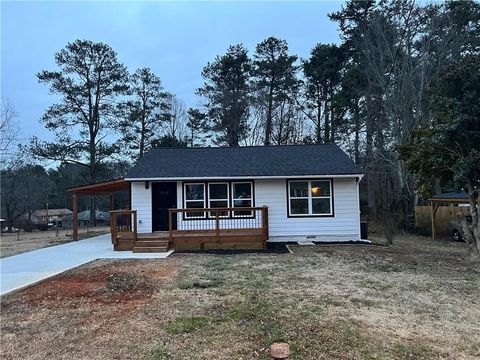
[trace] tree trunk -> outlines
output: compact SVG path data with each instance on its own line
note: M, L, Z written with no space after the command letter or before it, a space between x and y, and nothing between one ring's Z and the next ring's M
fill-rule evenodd
M460 222L462 226L463 234L465 241L469 247L471 257L476 259L480 259L480 221L479 217L480 199L480 191L476 189L470 184L467 185L469 194L469 198L470 214L472 218L472 223L470 224L468 223L464 214L460 212Z
M142 157L144 155L145 143L145 129L143 125L142 124L142 128L140 136L139 151L139 157Z
M377 219L376 195L375 184L373 177L374 176L372 159L373 157L373 144L374 124L374 120L373 115L371 111L371 98L367 96L367 106L366 131L366 152L364 168L366 175L367 188L368 188L367 196L369 212L373 219Z
M139 157L141 157L144 155L145 151L145 143L146 123L146 118L145 109L146 105L145 102L145 98L143 101L142 115L141 124L141 130L139 148Z
M325 101L325 106L324 110L325 122L324 141L327 144L331 142L330 139L330 113L328 103L328 101Z
M358 106L355 106L353 115L354 119L354 130L355 134L354 141L354 155L355 163L359 165L360 159L360 152L359 148L360 144L360 122L359 115Z
M322 143L321 126L321 117L322 119L321 112L321 102L320 98L317 102L317 109L316 136L316 143L318 144Z
M96 171L95 167L96 163L95 158L96 151L95 150L94 145L90 144L90 183L92 184L96 182ZM94 226L96 225L95 212L95 196L90 196L90 217L89 222L90 226Z
M330 137L330 142L334 144L335 142L335 137L336 127L335 129L336 121L335 114L333 108L333 107L329 110L331 111L330 124L331 124L330 129L331 134Z
M271 81L269 89L268 107L267 111L267 115L265 133L265 140L264 144L266 145L270 145L271 144L272 124L273 102L273 81Z

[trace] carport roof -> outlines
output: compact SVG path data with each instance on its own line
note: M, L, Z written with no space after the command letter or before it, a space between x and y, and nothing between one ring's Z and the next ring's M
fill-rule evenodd
M445 202L464 203L468 203L469 201L469 197L467 193L465 192L446 192L448 193L437 194L433 195L431 199L434 202Z
M123 179L118 179L90 184L74 187L67 189L67 191L80 195L107 195L112 193L129 189L129 183Z

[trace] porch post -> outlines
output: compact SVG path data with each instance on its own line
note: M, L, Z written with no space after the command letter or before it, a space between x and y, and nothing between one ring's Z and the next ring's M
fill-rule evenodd
M172 230L173 232L173 218L172 220L173 211L172 209L168 209L168 216L169 226L168 224L169 230L169 244L172 244L173 239L173 235ZM177 216L177 213L175 213L175 216Z
M72 224L73 240L76 241L78 240L78 202L77 193L73 191L72 196L72 212L73 210L72 219Z
M268 208L265 204L263 207L263 230L265 238L265 240L268 240L269 238L269 229Z

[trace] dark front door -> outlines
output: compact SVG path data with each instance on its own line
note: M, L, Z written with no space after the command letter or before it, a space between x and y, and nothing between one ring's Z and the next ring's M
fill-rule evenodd
M152 183L152 231L165 231L169 230L168 225L169 225L168 212L168 208L177 208L177 184L174 182L164 182L160 183ZM176 229L176 216L173 216L173 229Z

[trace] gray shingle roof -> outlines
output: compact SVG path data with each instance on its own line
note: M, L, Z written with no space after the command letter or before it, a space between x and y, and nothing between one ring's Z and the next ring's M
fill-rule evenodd
M70 214L72 214L72 211L68 209L64 208L62 209L40 209L33 211L32 215L37 216L46 216L48 212L49 217L50 216L62 216Z
M238 147L173 148L162 148L152 149L140 159L127 175L127 179L175 178L242 177L293 176L362 174L362 170L336 145L326 144L319 145L297 145Z

